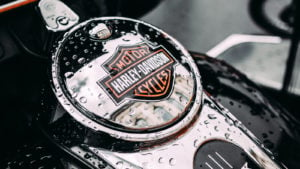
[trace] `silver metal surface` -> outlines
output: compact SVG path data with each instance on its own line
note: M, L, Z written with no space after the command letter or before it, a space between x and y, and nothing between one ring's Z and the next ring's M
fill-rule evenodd
M150 169L157 168L172 169L193 168L194 162L194 156L199 147L208 142L214 140L221 140L232 143L243 149L252 160L262 168L266 168L279 169L284 167L274 161L274 157L270 151L264 147L254 135L225 108L211 100L208 96L204 95L203 100L204 103L199 117L194 124L184 133L165 143L160 143L148 149L141 150L137 152L131 152L124 153L93 147L86 145L85 146L89 147L90 152L104 160L116 169L126 169L124 168L133 169ZM221 168L232 168L232 165L220 154L216 151L216 155L225 162L221 164L212 156L207 156ZM242 167L247 168L249 164L245 163ZM211 163L204 163L209 167Z
M59 31L63 31L68 29L77 24L79 20L79 16L67 6L62 2L58 0L41 0L38 5L39 8L43 18L46 24L47 29L55 32Z
M86 126L95 130L107 133L116 138L133 141L146 141L160 139L167 137L177 132L191 123L196 117L201 105L202 89L200 81L200 75L195 64L188 51L176 40L161 30L141 21L119 17L105 17L89 20L74 27L64 35L64 39L60 42L58 47L52 58L52 78L54 87L54 91L59 101L67 112L71 114L75 119ZM98 57L75 72L68 72L65 74L66 80L60 80L60 68L59 57L60 50L64 48L63 44L68 40L69 35L78 29L85 26L92 21L101 21L116 20L116 19L133 22L137 25L144 25L153 31L157 31L165 37L176 49L182 53L181 59L183 59L189 70L181 63L176 62L174 66L174 71L171 75L174 79L173 89L164 100L144 101L140 101L133 99L124 99L120 104L113 101L104 89L100 88L96 82L108 76L107 72L99 67L105 63L117 50L121 46L126 46L139 45L145 42L152 48L164 48L157 44L152 47L152 43L145 40L145 37L135 33L125 33L122 37L113 39L103 42L103 50L106 51L104 55ZM112 128L99 123L85 115L81 107L99 117L120 125L124 126L124 128L136 128L137 131L149 128L162 127L169 126L163 130L152 132L141 133L135 132L130 133ZM132 124L130 122L141 118L150 119L151 124L146 124L142 121L138 123ZM171 118L159 119L155 113L160 113L165 113L165 109ZM64 82L68 90L61 89ZM76 94L73 89L80 88ZM73 99L66 97L69 93ZM159 112L154 109L161 107ZM177 119L181 119L180 121L176 122ZM83 79L85 83L81 83ZM76 104L72 103L76 100ZM116 118L115 114L119 114Z

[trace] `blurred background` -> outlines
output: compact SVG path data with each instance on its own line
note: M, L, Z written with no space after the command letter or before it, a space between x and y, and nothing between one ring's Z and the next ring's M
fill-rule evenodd
M155 9L140 18L161 28L176 38L189 50L207 54L220 59L224 60L245 74L251 79L260 85L294 114L295 116L300 117L299 110L296 105L299 103L300 89L299 71L300 67L300 58L299 56L294 59L290 82L287 88L282 92L283 85L286 74L287 62L290 51L292 31L292 24L294 19L295 5L292 5L292 0L248 0L244 1L236 0L232 0L228 2L223 0L216 0L212 1L208 0L164 0ZM268 35L266 36L239 36L240 34L247 35ZM224 43L219 44L225 40L226 50L222 50ZM230 46L226 46L227 43L235 45Z

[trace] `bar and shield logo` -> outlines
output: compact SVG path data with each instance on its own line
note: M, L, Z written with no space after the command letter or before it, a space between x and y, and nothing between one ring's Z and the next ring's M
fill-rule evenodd
M161 46L154 49L145 43L134 46L122 46L118 47L117 51L109 60L105 62L102 66L109 75L102 79L97 82L107 93L113 100L117 104L123 100L127 98L131 99L151 101L152 100L160 100L168 97L173 88L174 78L173 76L174 66L176 64L176 60L172 57L170 53Z

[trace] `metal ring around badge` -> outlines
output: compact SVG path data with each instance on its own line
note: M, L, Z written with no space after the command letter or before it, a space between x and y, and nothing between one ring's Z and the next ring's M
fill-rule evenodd
M193 60L188 52L179 42L169 35L163 31L151 25L141 21L120 17L104 17L102 18L97 18L86 21L74 27L69 31L65 34L62 40L58 42L58 46L55 51L52 57L52 63L51 70L53 89L56 96L58 100L64 108L71 116L84 125L94 130L104 132L116 138L122 139L130 141L148 141L161 139L169 136L173 135L191 124L198 116L197 115L201 107L202 97L202 87L200 81L200 75L196 66ZM135 23L144 25L163 34L164 37L169 39L176 48L181 51L185 60L189 66L191 72L193 72L191 76L194 76L195 90L193 94L194 99L192 101L187 113L179 120L175 123L166 127L161 130L150 132L128 132L119 130L109 125L105 125L101 124L85 115L72 100L72 99L66 92L66 88L62 85L64 82L60 77L59 54L63 47L64 47L64 43L68 41L69 36L77 30L85 26L90 22L95 21L104 21L107 20L115 20L135 22Z

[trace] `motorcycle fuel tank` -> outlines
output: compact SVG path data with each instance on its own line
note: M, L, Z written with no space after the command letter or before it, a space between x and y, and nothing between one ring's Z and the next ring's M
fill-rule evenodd
M226 64L203 55L194 53L190 54L179 42L163 31L151 25L141 21L120 17L105 17L88 20L76 26L66 33L58 43L52 55L51 73L51 85L55 98L46 87L42 104L45 110L39 114L37 118L47 136L59 147L89 167L100 168L237 168L286 168L285 164L294 160L272 153L271 150L285 154L289 145L285 142L295 143L298 130L297 124L282 108L265 97L254 84L238 72ZM284 137L289 138L287 142L282 141Z

